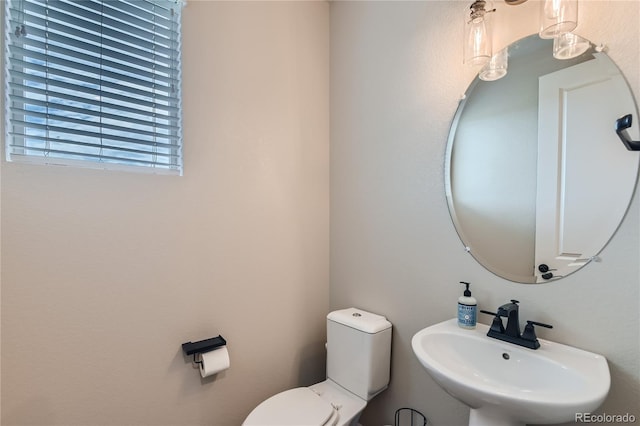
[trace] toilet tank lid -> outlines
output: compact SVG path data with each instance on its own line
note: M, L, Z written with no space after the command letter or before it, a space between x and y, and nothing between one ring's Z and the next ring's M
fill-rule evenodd
M391 328L391 323L383 316L375 314L356 308L347 308L349 309L338 310L331 312L327 315L327 319L370 334L374 334L382 331Z

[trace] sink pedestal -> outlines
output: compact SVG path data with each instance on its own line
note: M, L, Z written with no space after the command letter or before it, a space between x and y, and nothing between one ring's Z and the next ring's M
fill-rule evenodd
M516 420L506 417L504 412L499 411L488 408L482 408L474 409L470 409L469 422L469 426L525 426L525 424Z

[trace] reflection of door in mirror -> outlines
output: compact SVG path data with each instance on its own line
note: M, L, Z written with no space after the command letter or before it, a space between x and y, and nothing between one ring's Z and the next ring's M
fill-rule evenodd
M452 123L445 160L445 191L453 223L468 252L480 263L496 275L515 282L532 283L547 281L538 268L542 264L548 265L553 280L569 275L583 266L604 248L622 221L634 193L638 170L639 153L627 150L616 135L615 126L617 118L629 114L638 115L633 96L619 70L607 55L592 48L579 57L567 60L557 60L552 56L552 40L542 40L536 34L509 45L509 73L502 79L492 82L475 79L468 89ZM631 139L640 139L639 125L628 129Z
M635 111L633 100L624 94L628 92L625 81L614 64L601 54L594 54L595 59L539 77L538 138L535 267L538 282L545 281L537 266L547 264L555 277L565 276L582 266L600 251L618 226L626 211L627 204L615 202L620 196L621 183L636 182L635 167L638 156L630 155L613 131L615 120L628 112Z

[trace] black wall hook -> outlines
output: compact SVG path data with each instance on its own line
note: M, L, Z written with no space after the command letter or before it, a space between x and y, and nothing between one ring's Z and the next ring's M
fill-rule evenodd
M616 132L619 137L627 149L631 151L640 151L640 141L632 141L629 136L626 130L632 126L632 114L628 114L616 120Z

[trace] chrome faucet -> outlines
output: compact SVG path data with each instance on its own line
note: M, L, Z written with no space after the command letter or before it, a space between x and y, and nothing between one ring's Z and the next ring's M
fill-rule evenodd
M495 313L489 311L481 310L482 313L494 315L492 324L487 334L487 336L532 349L538 349L540 344L535 333L534 325L541 326L547 328L554 328L550 325L533 321L527 321L523 334L520 333L519 316L519 301L515 300L511 300L511 302L501 305ZM506 330L503 324L502 317L507 317L507 325Z

